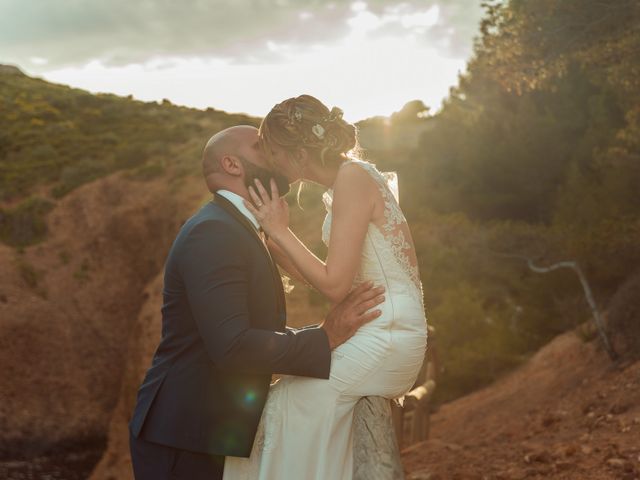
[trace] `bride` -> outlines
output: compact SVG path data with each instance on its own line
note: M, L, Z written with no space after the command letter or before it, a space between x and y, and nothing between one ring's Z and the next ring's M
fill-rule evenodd
M288 227L289 217L286 201L279 197L275 181L268 185L257 184L250 191L254 205L245 202L268 236L271 250L279 265L292 276L308 283L334 303L340 302L355 284L370 280L387 288L385 301L380 307L382 315L365 325L348 341L332 351L330 380L286 376L271 386L250 458L225 457L224 480L260 479L299 480L351 479L352 473L352 420L355 403L363 396L381 396L391 399L400 397L411 388L421 367L426 349L427 329L415 249L408 225L399 206L394 175L380 173L374 165L348 155L357 145L356 128L342 119L342 111L336 108L330 110L315 97L304 95L277 104L263 120L259 132L261 144L274 167L292 182L299 180L315 182L329 188L323 198L327 211L321 237L329 248L324 262L309 251Z

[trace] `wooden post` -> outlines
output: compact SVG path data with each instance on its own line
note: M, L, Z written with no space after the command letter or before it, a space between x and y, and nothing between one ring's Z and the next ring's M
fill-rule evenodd
M422 408L419 407L414 409L413 416L413 421L411 431L411 444L420 443L424 438L424 412Z
M353 474L353 480L405 480L397 441L391 418L391 412L390 401L382 397L364 397L357 402L354 413L353 448L354 463Z
M422 385L414 389L405 396L405 407L413 412L413 420L411 430L411 444L412 444L428 439L429 406L435 387L435 382L429 379Z
M397 442L400 449L404 448L404 431L405 409L393 403L391 404L392 420L396 436Z
M438 366L438 360L435 345L435 330L430 324L428 328L429 336L428 345L422 367L417 377L414 387L404 398L404 406L400 408L392 405L393 420L395 427L399 448L405 448L419 442L427 440L429 436L430 426L431 400L435 391ZM404 436L405 422L408 426L409 434L408 439Z
M424 431L423 429L424 435L424 440L426 440L429 438L430 432L431 409L431 402L429 402L425 407L425 418Z

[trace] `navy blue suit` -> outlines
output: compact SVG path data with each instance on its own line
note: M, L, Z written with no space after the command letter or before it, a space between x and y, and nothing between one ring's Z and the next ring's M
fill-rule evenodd
M224 456L249 456L268 391L272 372L329 379L331 353L326 333L320 328L293 330L286 327L285 299L279 273L253 225L224 197L215 195L213 200L205 205L183 225L169 253L165 267L162 315L162 338L139 391L136 405L130 425L132 458L137 480L161 480L165 478L221 478Z

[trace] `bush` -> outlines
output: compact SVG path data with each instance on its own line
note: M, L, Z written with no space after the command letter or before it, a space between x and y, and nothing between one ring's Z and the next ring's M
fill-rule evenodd
M54 203L41 198L33 197L24 201L14 208L6 210L0 209L0 239L5 243L12 246L21 247L34 244L45 238L47 231L45 219L46 214L53 208Z
M17 77L2 75L0 79L0 199L13 199L25 197L36 185L57 182L51 189L57 198L85 183L118 170L136 168L151 160L175 160L175 152L186 142L196 139L200 141L196 158L199 156L205 137L216 131L235 124L256 124L257 120L246 116L214 111L209 112L172 105L168 101L161 105L156 102L146 103L112 95L93 95L86 92L23 76ZM138 173L156 175L159 169L143 167Z
M143 181L152 179L162 175L165 170L165 166L163 162L148 162L144 164L129 172L128 177L135 180L139 180Z
M640 271L638 271L627 280L612 298L609 307L607 328L611 337L619 354L627 355L633 358L640 358Z

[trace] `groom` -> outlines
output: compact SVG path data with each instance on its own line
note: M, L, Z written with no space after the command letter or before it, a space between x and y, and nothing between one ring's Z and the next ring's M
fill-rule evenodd
M238 125L220 132L209 140L203 153L203 172L208 188L215 196L182 226L169 253L165 266L162 315L162 338L140 389L130 425L130 444L135 480L215 480L223 477L224 456L249 456L268 391L272 373L328 378L332 349L349 339L361 325L377 317L380 313L369 311L378 304L382 289L363 284L332 310L321 325L295 330L286 327L286 307L280 275L270 256L257 222L243 204L243 198L249 199L247 187L256 177L267 185L270 177L275 178L282 193L289 187L284 177L268 169L258 145L257 128Z

